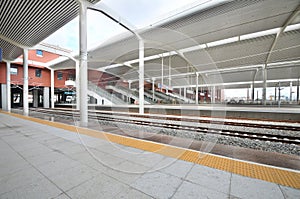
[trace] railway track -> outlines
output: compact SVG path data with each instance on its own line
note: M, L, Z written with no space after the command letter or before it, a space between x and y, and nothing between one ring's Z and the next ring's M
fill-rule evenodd
M157 116L157 117L133 114L122 113L117 115L120 117L116 117L116 114L100 111L89 111L89 118L103 121L123 123L130 124L141 125L145 125L150 127L154 127L167 129L180 130L192 131L193 132L211 134L215 135L235 137L242 138L246 138L254 140L277 142L300 145L300 137L291 136L285 135L275 135L263 133L259 133L249 132L234 130L226 130L219 128L212 128L200 127L192 124L194 122L199 123L211 123L207 120L200 120L186 119L180 120L180 118L174 118L173 120L178 121L191 122L192 125L181 124L177 124L166 122L172 120L172 118L166 116L166 117ZM274 125L254 124L243 123L227 122L213 122L213 124L221 124L237 126L243 126L259 128L266 128L283 130L300 131L300 127L287 126L283 125L279 126ZM79 112L75 110L59 109L52 110L48 109L42 109L31 109L31 111L54 115L60 117L79 117ZM152 121L146 121L146 119L154 119L158 120L160 119L164 122ZM119 116L127 116L125 117L121 117Z

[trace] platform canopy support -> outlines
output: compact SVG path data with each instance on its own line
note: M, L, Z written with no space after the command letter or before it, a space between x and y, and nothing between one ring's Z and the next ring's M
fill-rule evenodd
M80 72L80 85L79 89L80 93L80 125L83 126L87 126L88 124L88 108L87 93L88 85L87 87L88 82L87 71L88 71L87 64L87 7L85 3L81 1L79 11L79 33L80 35L79 40L80 46L80 66L79 64Z
M75 66L76 70L75 68L76 72L76 81L75 79L76 83L75 81L76 89L76 110L80 110L80 70L79 63L76 59L75 63L76 67Z
M29 49L25 48L23 50L23 81L23 114L26 116L28 116L29 112L28 95L28 79L29 81L28 74L28 50Z
M266 65L262 70L263 78L263 82L262 97L262 101L263 105L266 105L267 103L266 89L267 87L267 70Z
M51 71L51 83L50 81L51 85L51 108L53 109L55 105L55 99L54 94L55 96L54 87L54 69L51 69L50 73Z
M153 92L152 98L154 102L155 94L155 78L152 78L152 94Z
M297 86L297 95L296 100L299 105L299 79L298 77Z
M195 99L195 103L198 104L199 98L198 100L199 94L199 73L196 73L196 90Z
M164 82L164 58L162 55L161 66L161 91L162 93Z
M6 74L6 102L7 100L6 107L7 105L6 110L6 111L10 112L11 110L11 80L10 71L11 65L9 61L7 61L6 64L6 69L7 67Z
M139 112L140 114L144 114L144 41L140 39L139 40Z
M293 88L293 83L291 80L290 85L290 93L289 104L292 104L292 100Z

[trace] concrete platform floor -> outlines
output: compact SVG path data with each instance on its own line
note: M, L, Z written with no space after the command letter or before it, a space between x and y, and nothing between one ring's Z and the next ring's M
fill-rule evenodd
M168 157L159 154L128 147L85 135L81 135L65 130L18 118L0 113L0 198L131 198L265 198L300 198L300 190L256 179L245 177L239 175Z

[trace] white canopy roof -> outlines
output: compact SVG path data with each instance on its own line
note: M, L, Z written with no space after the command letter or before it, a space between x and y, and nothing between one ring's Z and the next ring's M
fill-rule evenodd
M163 75L166 83L168 77L173 87L187 85L195 85L195 79L196 73L200 75L200 81L208 83L208 79L213 79L214 83L245 82L262 79L261 68L267 65L268 71L268 81L283 79L296 80L300 75L299 59L300 55L300 30L299 0L291 0L285 1L277 0L234 1L223 0L219 1L209 1L181 11L142 30L137 30L145 41L145 78L150 80L154 78L159 83ZM30 47L34 46L78 15L78 6L75 0L55 1L42 0L37 3L33 1L23 1L13 0L1 2L0 25L0 46L3 50L3 57L7 60L13 60L22 53L21 46ZM117 36L102 44L88 53L88 68L104 71L119 76L128 81L138 81L138 40L129 30L127 33ZM59 63L52 66L54 69L75 68L75 63L71 59ZM91 4L98 2L90 0Z
M31 0L27 1L19 0L0 0L0 48L2 48L4 60L14 60L22 54L22 48L30 48L36 45L42 41L47 37L66 24L77 16L79 7L77 0ZM86 0L91 3L96 3L100 0Z

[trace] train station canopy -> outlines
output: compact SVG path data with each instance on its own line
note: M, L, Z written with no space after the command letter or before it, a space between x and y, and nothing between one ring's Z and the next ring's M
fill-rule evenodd
M188 9L182 10L141 30L134 30L145 40L145 79L149 81L153 80L163 83L162 78L175 88L187 85L195 85L195 76L199 75L202 79L199 84L209 84L211 79L213 83L238 87L249 86L249 81L262 81L262 68L267 68L269 85L276 85L280 79L294 82L300 77L300 25L299 0L290 0L286 1L278 0L233 1L223 0L219 1L206 1ZM22 54L22 47L32 47L63 26L78 15L78 4L75 0L56 1L23 1L14 0L10 1L2 1L0 17L0 45L3 50L3 59L12 60ZM88 67L118 76L127 81L138 81L139 50L138 39L131 31L114 37L88 52ZM75 68L75 62L70 59L50 66L55 69ZM90 0L91 4L99 2Z
M154 79L159 82L161 78L170 79L170 84L174 87L185 85L195 85L195 79L196 73L203 78L214 79L214 84L221 80L223 85L230 82L233 87L245 86L249 87L248 81L262 81L262 67L267 67L269 85L276 84L281 78L293 82L300 77L300 30L299 0L284 1L278 0L256 0L254 1L209 1L198 5L188 10L182 10L169 17L140 30L136 30L145 41L145 78L149 80ZM89 68L106 72L121 77L125 80L138 81L139 47L138 39L135 35L129 32L117 36L89 51L88 56L88 64ZM73 68L75 64L71 59L52 66L56 69ZM221 79L213 77L221 75ZM164 66L162 71L162 61Z
M32 0L28 1L16 0L0 0L0 47L2 48L3 56L3 60L11 61L19 57L23 53L22 48L32 48L38 44L50 35L69 22L77 16L79 12L79 3L75 0ZM99 0L86 0L93 4L99 2Z

